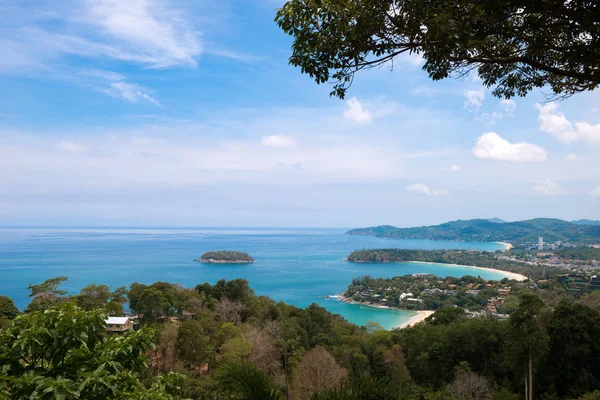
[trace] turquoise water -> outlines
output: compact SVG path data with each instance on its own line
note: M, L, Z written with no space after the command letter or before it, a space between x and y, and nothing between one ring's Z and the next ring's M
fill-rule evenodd
M26 286L53 277L63 275L70 277L64 288L73 294L89 283L106 284L113 288L137 282L149 284L158 281L167 281L191 287L204 282L213 283L220 279L246 278L257 293L304 308L314 302L360 326L372 319L389 329L405 321L411 316L412 312L372 308L326 299L322 296L343 292L353 278L365 275L384 277L420 272L426 272L444 276L459 276L476 273L473 269L432 264L399 263L391 264L353 264L342 261L352 250L372 248L441 249L463 249L492 250L503 249L503 245L492 243L439 242L423 240L402 240L344 235L342 230L317 229L77 229L0 229L0 294L10 296L21 310L28 302ZM247 265L211 265L192 262L207 250L244 250L260 262ZM502 279L502 272L478 271L483 278Z

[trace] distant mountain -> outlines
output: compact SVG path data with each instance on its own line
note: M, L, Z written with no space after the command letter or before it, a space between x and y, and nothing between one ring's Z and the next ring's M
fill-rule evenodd
M579 220L572 221L572 223L580 225L600 225L600 221L597 220L581 219Z
M600 225L580 224L557 219L543 218L529 220L499 223L484 219L461 220L453 221L438 225L408 228L398 228L389 225L350 230L346 234L355 235L364 235L393 238L443 240L458 241L483 241L487 242L504 241L516 244L537 243L538 237L542 236L546 242L562 241L579 244L600 242Z
M505 223L507 222L499 218L494 217L496 218L491 218L487 219L488 221L496 223Z

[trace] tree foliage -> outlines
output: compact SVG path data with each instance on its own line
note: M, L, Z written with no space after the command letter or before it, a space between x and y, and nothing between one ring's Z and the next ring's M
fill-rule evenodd
M449 385L448 390L454 400L492 400L492 392L489 384L486 379L469 370L459 370L456 375L455 380Z
M217 380L222 387L231 394L233 399L248 400L281 400L282 396L274 386L266 373L252 364L246 363L225 363L217 370L216 375Z
M143 321L148 322L155 322L183 311L185 303L185 293L182 287L179 285L163 282L157 282L149 286L135 282L131 286L128 295L131 309L142 316ZM118 293L115 293L115 298L117 298Z
M139 381L139 374L147 369L145 351L153 345L153 336L150 331L142 330L121 336L106 336L105 314L100 310L84 311L69 302L50 308L44 312L35 311L16 317L8 329L0 331L0 393L5 392L10 399L93 399L126 398L138 399L151 398L172 399L177 393L177 386L182 384L182 377L174 375L157 380L154 387L148 389Z
M590 0L561 1L509 0L364 0L358 1L336 0L290 0L277 12L276 21L283 31L294 37L290 62L319 83L332 81L334 85L331 94L343 98L356 72L383 65L392 65L399 55L418 54L425 60L423 68L434 81L476 70L486 86L494 88L493 95L506 98L524 95L534 88L548 85L556 95L563 96L594 89L600 84L600 9L597 2Z
M58 304L43 312L34 311L16 317L7 329L0 330L0 399L43 398L53 395L67 399L86 398L168 399L180 396L193 399L310 398L319 399L444 400L452 398L508 400L523 399L525 381L537 399L573 399L600 389L600 348L597 339L600 335L600 311L567 299L547 305L529 291L520 291L525 296L510 295L517 300L508 321L485 318L468 319L458 308L442 309L426 322L409 328L386 331L375 325L359 327L315 304L303 309L255 295L244 280L222 281L212 285L207 283L192 289L163 282L147 285L133 284L130 291L131 304L140 310L161 310L153 318L139 320L142 329L122 335L106 334L104 322L106 305L114 303L114 292L107 298L104 307L93 307L88 311L75 306L83 295L105 300L106 289L91 286L71 298L63 296ZM146 308L146 298L160 299L165 305ZM231 319L222 304L235 305L236 317ZM150 325L159 334L151 335L148 330ZM466 281L478 282L476 277L465 277ZM184 373L187 379L171 372ZM193 308L193 313L181 312Z
M15 305L12 299L6 296L0 295L0 318L5 318L11 320L15 318L19 314L19 310Z
M244 252L234 251L224 251L212 251L204 253L198 261L202 262L233 263L249 263L254 262L254 259L248 254Z
M548 333L551 351L548 358L546 374L550 376L559 395L572 397L579 396L598 387L600 383L600 341L600 313L593 309L581 305L562 302L557 307L548 321Z
M534 379L533 380L534 369L544 358L548 349L548 337L543 328L539 317L544 304L540 298L532 294L523 294L521 297L521 303L515 312L511 314L509 321L510 327L507 344L507 355L515 370L521 372L525 377L525 390L528 394L525 400L531 400L532 398Z
M313 394L332 389L338 386L347 375L347 371L339 366L336 362L335 358L323 347L317 346L306 354L294 372L292 379L292 387L295 400L309 400Z
M203 365L212 362L216 354L216 347L215 336L216 324L208 315L203 321L195 320L184 321L179 329L177 341L177 347L180 359L191 365Z
M68 277L62 276L59 277L51 278L39 284L35 285L31 284L27 287L30 292L29 295L32 299L31 303L27 306L26 310L27 312L34 311L43 311L56 304L61 300L62 296L66 295L68 291L60 289L59 288L61 284L68 280Z

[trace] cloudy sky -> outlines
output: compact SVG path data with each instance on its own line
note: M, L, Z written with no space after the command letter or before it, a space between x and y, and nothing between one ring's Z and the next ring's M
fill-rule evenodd
M329 98L329 85L318 85L288 64L291 40L272 23L278 0L61 0L0 1L0 154L0 225L189 226L317 226L352 227L381 224L404 226L431 224L459 218L496 217L512 220L544 216L568 219L600 218L600 92L581 94L559 103L546 103L547 90L509 101L494 98L475 76L432 83L422 71L418 55L397 59L393 71L386 67L359 75L345 100Z

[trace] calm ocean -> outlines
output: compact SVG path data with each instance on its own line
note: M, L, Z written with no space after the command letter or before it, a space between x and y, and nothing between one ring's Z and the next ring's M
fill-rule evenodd
M356 324L362 325L371 319L390 329L411 317L411 312L381 309L343 303L322 297L344 291L353 278L365 275L384 277L420 272L432 273L442 276L460 276L475 273L473 269L431 264L400 263L394 264L353 264L342 261L352 250L374 248L436 249L463 249L492 250L503 249L503 245L490 243L440 242L421 240L400 240L344 235L342 230L317 229L194 229L52 228L0 229L0 294L11 297L20 309L28 304L27 285L61 275L68 276L69 280L63 287L71 293L75 293L89 283L106 284L113 288L137 282L149 284L158 281L178 283L188 287L205 282L213 283L220 279L246 278L257 293L301 307L316 303ZM237 250L247 252L260 262L247 265L208 265L192 261L208 250ZM502 273L478 271L483 278L502 279Z

